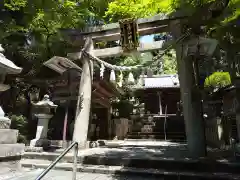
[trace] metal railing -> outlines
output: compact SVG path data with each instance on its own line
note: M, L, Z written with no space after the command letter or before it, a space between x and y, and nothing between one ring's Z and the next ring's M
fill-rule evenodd
M69 152L73 147L74 149L74 154L73 161L74 159L73 166L73 171L72 180L76 180L77 165L78 151L78 143L76 142L74 142L60 154L57 159L50 164L43 172L39 175L38 176L35 180L41 180L50 170L54 168L54 166Z

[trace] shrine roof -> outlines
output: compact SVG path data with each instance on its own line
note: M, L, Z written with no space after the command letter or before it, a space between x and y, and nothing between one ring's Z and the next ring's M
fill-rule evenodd
M171 75L164 75L148 77L144 77L143 80L143 85L136 85L132 86L132 88L137 89L150 89L159 88L157 89L166 88L180 88L180 84L179 81L178 76L177 74L173 74Z

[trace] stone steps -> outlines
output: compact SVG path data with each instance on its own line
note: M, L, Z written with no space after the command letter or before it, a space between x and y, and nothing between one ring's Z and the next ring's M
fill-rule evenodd
M127 168L153 169L157 169L161 171L180 172L205 173L230 173L240 175L239 171L240 167L240 163L227 162L221 161L216 161L205 159L198 159L176 158L154 157L148 157L150 158L142 157L121 157L114 155L102 155L95 154L91 155L81 155L77 158L80 165L87 166L111 166L115 167L117 166ZM30 154L28 153L23 156L24 159L21 161L22 167L33 168L31 167L38 168L42 168L47 167L48 164L57 158L60 153L38 153ZM73 166L69 166L73 161L73 156L70 152L59 162L59 167L63 166L63 168L67 168L68 170Z
M201 178L202 180L207 179L215 180L226 179L239 179L240 177L239 175L226 173L210 173L206 172L202 173L197 172L181 171L182 172L176 171L168 171L164 169L159 169L147 168L149 169L141 168L128 167L118 166L114 166L92 165L84 165L78 164L77 168L77 172L83 172L105 174L112 174L116 175L123 174L126 179L127 174L128 175L135 175L147 177L151 176L152 177L168 179L169 178L174 179L185 178L194 180L197 178ZM38 169L44 169L48 167L51 162L52 161L42 160L25 160L22 162L22 166L27 168ZM55 166L54 170L68 171L72 171L73 164L71 163L59 163Z
M178 160L167 158L141 159L143 158L122 158L120 159L116 157L96 156L89 156L87 157L86 157L82 160L83 164L94 165L116 166L123 166L125 167L151 169L151 168L158 169L166 171L182 172L183 171L203 173L228 173L239 174L239 172L240 164L227 163L213 162L206 162L198 160L183 160L185 159Z
M169 140L176 141L186 141L184 121L182 117L175 116L167 117L166 125L165 122L165 116L153 117L152 115L146 114L138 121L133 124L131 132L128 133L127 138L134 139L153 139L164 140L165 136L164 131L166 130L167 139ZM167 128L165 130L164 126L165 127Z
M158 131L154 130L150 131L152 130L146 131L139 131L135 130L135 131L130 132L127 134L135 135L139 135L143 134L144 136L144 134L159 135L163 135L165 134L164 131ZM166 135L171 136L171 135L173 136L178 135L182 136L186 136L184 132L172 132L168 131L167 130Z
M0 159L9 158L7 157L12 157L21 156L24 152L25 145L23 144L0 144Z
M87 172L94 173L92 172L118 174L133 174L137 175L142 172L141 176L146 175L146 177L158 176L164 179L179 179L179 175L183 180L192 179L190 180L200 179L225 179L239 179L240 171L239 173L240 163L220 160L213 160L205 158L195 159L189 158L186 144L182 143L173 143L165 141L139 141L129 140L127 141L111 141L115 144L115 148L103 147L81 150L79 151L78 162L78 172ZM21 163L24 168L31 168L36 169L41 168L45 168L60 155L60 151L58 152L26 152ZM57 164L56 169L67 171L72 171L73 154L71 151Z
M128 140L129 139L151 139L164 140L165 138L165 137L164 133L156 132L151 133L150 131L150 133L142 132L133 132L127 135ZM186 139L185 134L179 133L180 134L176 133L171 133L173 134L168 133L166 134L167 140L178 141L185 141Z
M23 156L23 160L27 159L40 160L45 160L54 161L60 154L61 153L53 152L25 152ZM65 155L62 160L59 161L61 162L73 162L73 154L71 153L69 153Z

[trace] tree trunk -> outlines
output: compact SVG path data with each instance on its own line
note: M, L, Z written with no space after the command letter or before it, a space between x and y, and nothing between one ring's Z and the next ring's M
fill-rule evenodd
M192 60L188 58L184 55L184 43L180 43L176 45L177 64L178 66L179 79L180 83L181 97L183 104L183 109L184 117L188 148L190 154L194 157L201 157L206 155L205 142L205 138L204 123L201 110L201 96L195 88L194 75L192 63ZM182 35L181 29L181 25L179 22L175 22L172 27L173 33L176 39Z
M234 82L236 77L236 72L235 63L235 59L234 57L236 53L232 52L233 51L228 51L226 55L226 59L228 64L228 69L230 76L232 82Z
M89 121L91 105L92 84L93 70L93 65L92 61L88 58L83 56L81 56L82 64L83 62L82 72L79 91L77 107L76 114L74 129L73 136L73 141L75 141L79 143L79 148L85 148L87 140ZM93 49L93 43L91 39L90 38L86 40L85 47L84 47L86 51L91 52Z
M236 86L235 92L235 96L237 101L235 105L236 118L237 134L238 135L237 139L239 142L240 138L240 105L239 107L240 101L240 78L235 78L235 88Z

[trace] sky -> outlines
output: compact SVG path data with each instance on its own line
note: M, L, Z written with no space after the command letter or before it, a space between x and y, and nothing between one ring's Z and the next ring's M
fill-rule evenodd
M154 35L146 35L148 36L143 36L140 38L140 42L149 43L153 42L154 40L153 39Z

